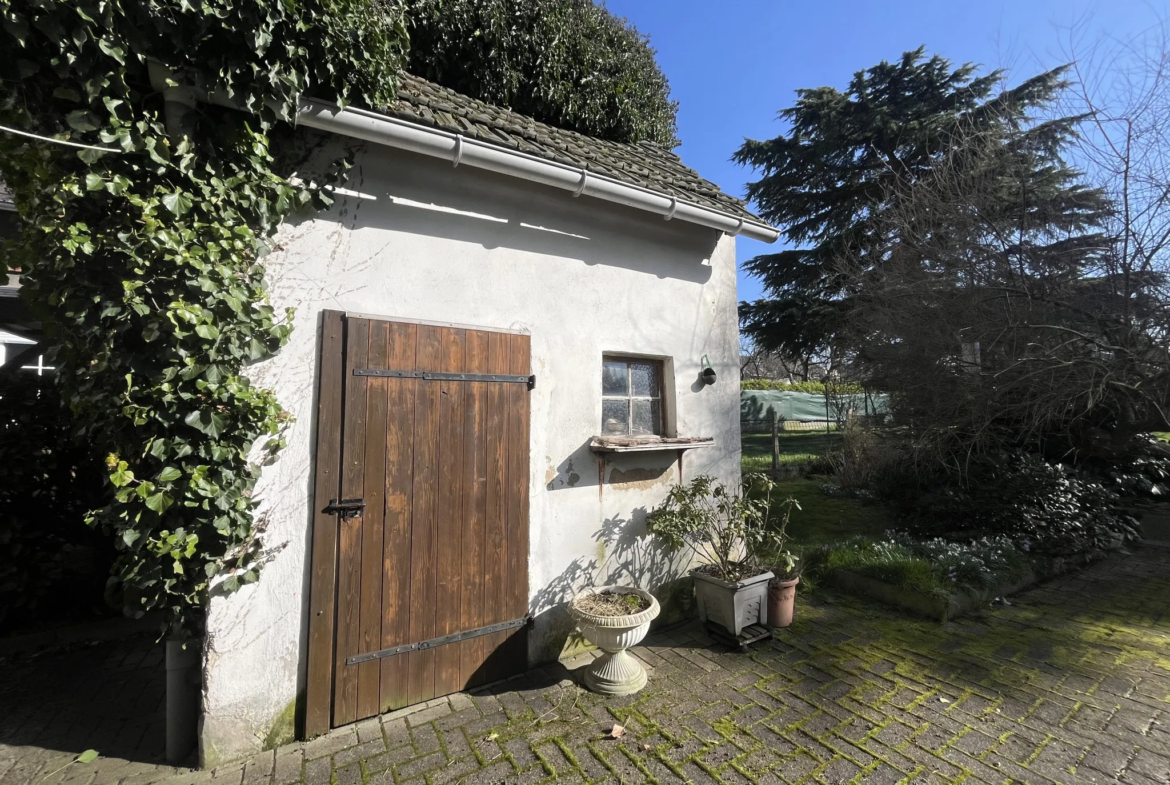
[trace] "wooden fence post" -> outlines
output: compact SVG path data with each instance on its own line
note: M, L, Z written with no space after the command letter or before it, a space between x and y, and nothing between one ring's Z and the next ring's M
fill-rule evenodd
M779 465L779 420L778 415L774 407L771 410L772 440L772 468L773 472L778 471Z

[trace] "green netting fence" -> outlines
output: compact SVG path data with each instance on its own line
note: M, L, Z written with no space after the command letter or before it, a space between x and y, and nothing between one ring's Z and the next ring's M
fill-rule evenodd
M741 430L745 433L770 433L773 414L778 418L781 430L789 431L818 430L831 431L844 423L849 414L870 421L884 419L888 412L888 395L867 393L836 395L767 390L741 390Z

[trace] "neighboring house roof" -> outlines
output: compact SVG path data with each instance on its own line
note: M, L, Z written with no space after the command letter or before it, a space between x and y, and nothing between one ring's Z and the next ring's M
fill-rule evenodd
M595 138L542 123L513 111L479 101L416 76L404 74L396 102L382 111L389 116L441 129L559 163L680 198L734 217L760 223L765 223L746 209L744 201L724 193L716 186L682 163L676 154L650 143L626 144Z

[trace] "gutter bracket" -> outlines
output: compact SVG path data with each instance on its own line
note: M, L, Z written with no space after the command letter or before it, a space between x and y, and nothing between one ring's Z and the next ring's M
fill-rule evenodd
M460 164L463 153L463 136L460 134L455 134L455 154L453 160L453 168L457 167Z
M573 194L574 198L581 196L586 186L588 178L588 173L583 167L580 172L581 178L579 183Z
M664 216L664 220L670 221L674 216L677 209L678 204L678 200L676 196L671 196L671 202L670 207L668 211Z

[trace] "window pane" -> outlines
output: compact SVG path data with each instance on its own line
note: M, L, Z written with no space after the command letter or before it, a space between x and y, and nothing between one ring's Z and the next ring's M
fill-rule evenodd
M659 386L659 364L650 362L632 362L630 366L633 390L633 395L659 397L660 393Z
M603 366L603 395L616 395L623 396L628 395L628 383L627 364L623 362L604 361Z
M633 410L633 421L631 435L649 435L661 433L660 422L660 402L656 400L632 400Z
M606 435L628 435L628 422L629 402L625 400L603 400L602 425L602 433Z

